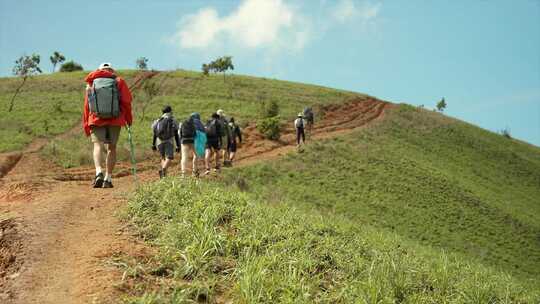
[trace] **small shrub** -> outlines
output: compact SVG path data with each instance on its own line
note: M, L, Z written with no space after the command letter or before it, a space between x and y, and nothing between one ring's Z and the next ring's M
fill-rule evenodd
M257 124L257 129L267 138L271 140L277 140L280 138L281 126L279 116L273 116L275 117L264 118L260 120Z
M507 126L506 128L501 130L500 133L500 134L506 138L510 139L512 138L511 135L510 130Z
M266 118L270 118L278 116L280 111L279 106L275 100L272 100L267 102L265 101L262 102L260 110L260 115L263 119Z
M60 67L60 72L67 72L82 71L83 69L83 67L79 64L73 61L69 61L65 63Z

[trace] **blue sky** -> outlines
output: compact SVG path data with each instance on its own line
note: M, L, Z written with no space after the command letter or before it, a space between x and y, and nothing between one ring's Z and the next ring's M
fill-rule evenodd
M540 0L493 1L477 0L438 1L310 0L299 1L285 0L204 1L157 0L149 1L59 1L0 0L0 76L9 76L15 60L22 54L39 53L42 57L42 68L49 73L52 67L47 57L55 50L91 69L108 60L119 68L133 68L136 58L143 56L149 58L149 67L159 69L173 69L178 68L199 70L202 63L223 55L232 55L236 73L311 83L370 94L388 100L432 107L444 96L448 104L447 114L495 131L509 127L512 136L540 146Z

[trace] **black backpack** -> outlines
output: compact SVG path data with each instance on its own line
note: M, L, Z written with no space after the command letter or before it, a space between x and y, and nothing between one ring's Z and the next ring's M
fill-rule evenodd
M181 136L183 139L188 138L194 138L196 134L196 128L194 122L192 118L188 118L190 119L187 119L182 123L180 132Z
M209 121L206 127L206 132L208 137L218 137L218 130L217 130L219 122L218 123L217 119L211 119L213 120Z
M155 127L154 132L157 137L161 140L168 140L174 137L175 130L174 126L174 122L172 118L168 117L161 117L158 121Z

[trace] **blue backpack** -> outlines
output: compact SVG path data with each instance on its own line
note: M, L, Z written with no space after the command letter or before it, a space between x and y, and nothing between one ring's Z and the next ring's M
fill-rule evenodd
M204 157L207 139L207 137L205 133L198 130L196 130L196 133L194 142L195 152L198 157Z

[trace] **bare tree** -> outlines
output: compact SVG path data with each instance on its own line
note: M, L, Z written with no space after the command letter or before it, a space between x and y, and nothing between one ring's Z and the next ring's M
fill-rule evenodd
M16 60L15 65L13 69L13 74L19 77L22 77L22 82L16 90L10 102L10 105L8 111L9 113L13 110L15 99L18 94L26 82L27 78L35 74L41 73L43 71L39 67L40 60L40 56L36 54L32 54L31 56L24 55L20 57L20 58Z

